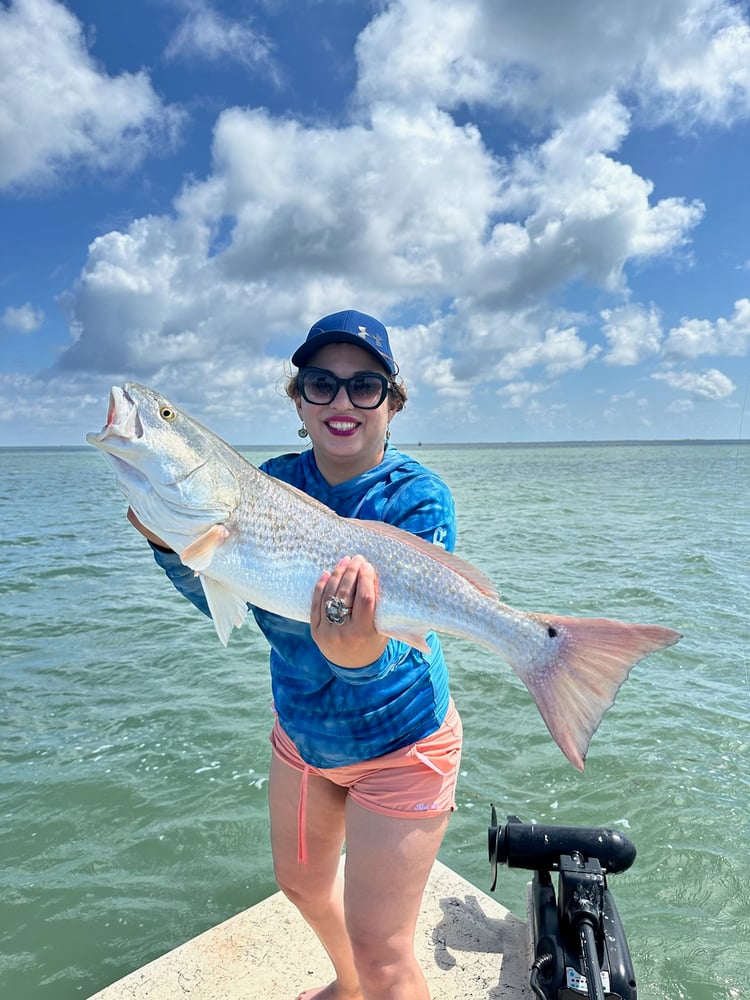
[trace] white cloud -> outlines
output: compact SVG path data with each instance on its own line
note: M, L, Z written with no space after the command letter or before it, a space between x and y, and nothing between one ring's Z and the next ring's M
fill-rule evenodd
M445 107L454 107L463 102L490 101L497 84L497 69L478 52L476 41L482 30L482 6L471 2L444 2L440 0L401 0L390 4L364 29L357 42L359 65L358 99L365 108L383 100L407 107L436 104Z
M163 105L144 72L108 76L88 53L79 22L67 8L54 0L11 0L10 6L0 7L0 189L23 185L48 184L74 168L123 171L133 170L149 152L173 140L182 121L181 112Z
M93 381L86 375L48 380L21 374L0 374L0 425L22 425L39 434L40 443L46 442L50 426L60 426L61 414L65 414L65 422L72 424L95 403L102 411L102 423L105 416L100 392L95 395L91 392Z
M659 312L653 305L647 310L641 305L629 305L614 309L602 311L603 331L610 345L610 350L602 357L606 364L626 366L638 364L650 356L658 354L661 348L662 331Z
M533 368L551 380L599 359L603 348L585 341L581 319L552 304L576 281L599 287L621 303L631 261L647 262L683 249L706 209L674 191L655 201L652 183L617 156L640 108L633 96L641 79L667 73L653 40L672 30L684 36L685 2L640 0L616 9L605 3L542 3L543 12L510 2L403 0L387 5L360 37L356 118L343 123L303 123L258 109L229 108L215 122L212 170L204 180L187 182L169 213L144 217L94 240L79 280L65 300L76 340L60 360L61 369L127 373L154 381L176 372L184 385L235 383L246 371L238 355L258 360L247 376L261 397L262 380L286 355L290 337L336 304L353 304L390 320L410 384L464 400L483 382L508 381L506 396L513 404L543 391L543 383L526 377ZM192 3L168 54L228 59L260 66L269 54L251 31L221 18L206 3ZM659 352L662 334L656 309L617 306L601 311L609 365L638 365ZM491 151L477 125L459 125L446 110L464 103L500 106L509 114L536 108L534 138L500 154ZM719 30L699 0L690 0L695 36L706 51ZM660 89L674 102L682 92L672 76ZM423 327L408 327L412 309L433 319ZM78 38L78 61L94 73ZM679 356L680 336L672 330L670 350ZM680 47L670 46L669 66L677 65Z
M361 64L358 97L366 105L380 99L415 106L428 102L451 108L479 102L508 109L533 122L577 113L609 91L627 92L647 114L682 126L699 120L726 121L750 114L750 47L747 20L742 7L727 0L633 0L614 8L611 3L592 0L546 0L524 5L512 0L401 0L388 4L362 34L357 48Z
M508 352L498 367L498 374L503 378L513 378L519 373L529 368L541 366L550 377L556 377L568 371L579 370L596 358L601 349L597 346L588 347L585 341L579 337L575 328L551 329L546 331L541 339L517 350Z
M0 325L23 334L28 334L33 332L41 326L44 320L44 311L36 308L27 302L21 307L7 307L0 318Z
M469 397L471 393L471 387L464 381L456 378L452 358L443 358L425 365L423 371L423 380L425 384L435 389L439 396L463 400Z
M644 75L647 92L653 95L650 102L661 118L685 127L700 121L727 124L750 115L750 28L742 5L712 0L692 0L676 21L676 30L664 35L658 48L654 46Z
M209 339L217 352L242 345L263 351L277 333L298 329L327 311L332 301L358 301L375 313L408 296L431 295L446 282L449 286L479 246L494 188L492 166L473 129L458 129L441 113L414 122L395 112L378 114L371 126L324 130L272 119L266 113L232 110L221 116L216 127L213 176L186 189L177 201L174 216L153 216L135 221L126 232L112 232L93 241L86 266L68 303L72 323L80 335L62 362L67 367L154 367L181 351L187 362ZM213 241L224 219L232 219L232 230L219 247ZM453 171L457 171L468 183L456 186Z
M694 399L682 397L668 404L665 408L665 413L674 414L678 416L682 416L690 414L694 412L696 408Z
M737 388L728 376L713 367L701 373L669 371L667 372L653 373L652 378L663 381L673 389L683 391L694 397L705 400L718 400L726 398L732 394Z
M627 133L629 117L625 107L609 94L578 116L565 121L542 143L518 154L501 173L493 214L501 216L472 276L477 302L490 308L517 306L576 279L614 291L624 289L624 268L629 259L644 259L670 253L687 241L689 232L703 217L703 205L673 197L651 205L652 184L605 152L615 149Z
M241 21L234 21L220 13L203 0L188 0L181 5L186 8L186 13L170 40L165 52L167 59L203 59L207 61L231 60L247 67L266 70L272 79L278 79L279 71L273 60L273 47L267 38L253 30L248 15Z
M665 356L670 359L691 360L706 354L723 354L733 356L745 355L750 347L750 299L744 298L734 302L734 314L728 319L721 317L714 322L703 319L692 319L684 318L679 326L670 330L665 345Z
M511 409L519 409L524 407L534 396L548 390L549 386L539 382L521 381L509 383L498 390L498 394L505 399L504 407Z
M435 327L431 346L437 363L449 319L445 350L457 356L452 378L468 386L494 369L502 378L515 379L524 369L538 364L551 376L588 364L601 348L588 346L573 328L551 327L544 297L579 277L615 290L623 287L623 264L635 255L664 253L682 241L701 213L696 207L670 217L661 237L644 250L643 233L658 231L647 182L596 149L599 144L615 145L627 125L623 106L608 99L560 128L536 150L501 166L484 146L477 128L457 126L446 113L425 107L418 115L382 105L374 108L370 122L337 127L306 126L259 111L231 109L221 114L215 128L212 175L186 187L176 201L174 214L137 219L125 232L111 232L94 241L84 270L67 303L77 340L60 362L64 367L147 372L180 357L185 365L200 359L209 341L216 356L231 355L241 346L264 352L278 335L302 328L337 302L356 302L373 313L385 315L404 302L417 301L445 312L446 323Z

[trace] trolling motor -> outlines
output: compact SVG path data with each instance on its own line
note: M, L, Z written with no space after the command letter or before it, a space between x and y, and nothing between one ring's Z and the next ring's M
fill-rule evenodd
M636 848L624 835L613 829L527 824L510 814L505 825L498 826L494 804L487 836L492 880L491 890L495 891L498 863L535 872L529 887L529 935L533 959L529 983L538 1000L579 1000L583 996L593 1000L637 1000L637 987L629 950L618 911L607 885L606 875L627 870L635 860ZM551 876L552 871L558 872L558 893L556 898Z

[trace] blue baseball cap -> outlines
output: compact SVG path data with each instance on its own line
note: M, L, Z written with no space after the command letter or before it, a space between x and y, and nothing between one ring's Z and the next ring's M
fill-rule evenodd
M326 316L312 326L304 342L294 353L291 360L296 367L300 368L306 365L312 355L320 348L330 343L352 343L370 352L390 374L395 375L399 369L393 358L386 327L379 321L373 317L355 310L346 310Z

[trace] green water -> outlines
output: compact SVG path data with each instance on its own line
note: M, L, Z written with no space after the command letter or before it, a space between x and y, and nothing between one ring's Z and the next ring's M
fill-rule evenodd
M631 871L609 879L629 937L641 1000L733 1000L750 996L750 669L747 611L750 595L750 449L742 444L411 449L451 485L459 508L459 551L495 580L505 601L521 608L659 622L684 632L683 642L637 666L595 736L583 776L570 767L551 740L526 691L508 668L489 653L450 637L445 641L455 700L463 716L466 738L458 803L440 858L481 889L489 889L486 837L490 802L529 821L619 826L635 842L639 854ZM274 891L269 855L265 788L271 720L266 644L250 623L222 649L210 623L175 594L124 517L124 502L106 465L93 450L0 450L0 996L6 1000L70 1000L83 997ZM501 869L497 898L523 915L525 872Z

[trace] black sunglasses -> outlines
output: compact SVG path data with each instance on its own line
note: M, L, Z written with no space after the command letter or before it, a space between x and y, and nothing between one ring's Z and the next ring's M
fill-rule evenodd
M373 372L360 372L348 378L340 378L331 372L320 368L307 367L300 370L297 381L298 388L301 395L307 402L316 405L330 404L335 398L339 390L343 386L352 405L361 409L374 409L380 406L388 393L391 384L384 375Z

